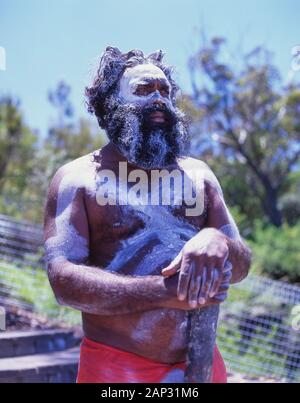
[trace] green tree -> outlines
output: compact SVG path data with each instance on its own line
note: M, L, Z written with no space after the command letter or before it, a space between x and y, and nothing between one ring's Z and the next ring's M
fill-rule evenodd
M183 103L193 104L198 113L192 119L193 150L197 155L201 154L217 167L217 172L222 180L227 176L228 193L233 204L237 203L242 213L251 214L257 210L256 217L262 214L275 226L281 226L283 221L280 199L288 190L289 176L299 166L300 152L300 85L292 84L283 88L278 71L272 63L271 54L260 46L241 58L237 64L234 60L225 62L225 40L217 37L196 52L189 60L189 67L193 92Z
M36 222L42 222L45 199L50 181L57 169L68 162L101 147L105 141L105 136L97 127L85 119L76 119L73 112L73 107L70 100L71 88L61 81L54 90L49 92L48 97L58 116L52 123L47 136L44 140L40 139L24 122L19 102L9 97L0 97L0 212L6 214Z
M56 110L57 114L57 118L49 129L47 137L44 144L45 149L47 152L50 165L55 170L63 164L101 147L105 141L105 134L99 130L98 126L91 124L88 120L80 118L78 122L74 120L73 113L73 107L70 100L71 89L65 82L60 82L55 89L49 92L49 101Z
M37 136L24 122L19 102L11 97L7 96L3 96L0 100L0 207L2 213L11 214L16 216L20 216L22 211L27 210L26 201L29 193L30 182L33 171L35 156L37 148Z
M274 279L286 281L300 284L300 255L299 248L300 226L300 221L295 225L291 227L285 223L279 228L270 225L265 227L258 220L255 224L255 233L254 235L255 241L249 241L254 255L253 266L252 270L258 274L264 274Z
M101 147L105 141L104 133L100 131L98 127L87 120L82 118L78 119L75 118L74 111L71 100L71 88L65 82L59 82L57 86L54 90L49 91L48 98L56 113L56 117L49 128L47 136L41 144L34 161L34 171L31 180L31 188L32 194L36 195L37 204L31 212L31 216L34 221L41 221L43 216L44 204L50 181L57 169L63 165L79 157L89 153Z

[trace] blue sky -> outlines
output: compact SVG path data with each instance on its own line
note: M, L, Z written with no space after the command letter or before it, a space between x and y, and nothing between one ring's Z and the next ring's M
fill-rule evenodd
M7 71L0 71L0 93L9 93L20 98L27 122L31 127L39 129L42 136L45 135L50 119L56 116L47 99L47 91L54 88L59 80L63 79L72 86L72 100L77 116L87 116L83 101L83 91L90 78L90 72L101 52L108 45L116 46L125 51L139 47L147 53L160 48L166 52L166 61L176 66L178 80L184 90L189 90L188 72L186 66L188 57L200 42L197 29L203 28L208 36L225 36L228 40L232 51L242 48L246 51L257 45L264 45L274 52L275 62L279 67L283 77L287 76L290 66L291 48L300 43L300 30L299 26L300 6L299 0L253 0L249 1L235 0L47 0L0 0L0 45L6 49Z

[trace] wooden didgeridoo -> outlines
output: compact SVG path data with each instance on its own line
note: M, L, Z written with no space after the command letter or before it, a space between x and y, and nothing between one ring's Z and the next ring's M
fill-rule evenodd
M212 379L212 370L214 351L216 339L216 334L220 305L213 305L201 309L189 311L188 314L188 339L187 366L184 377L184 382L189 383L211 383Z

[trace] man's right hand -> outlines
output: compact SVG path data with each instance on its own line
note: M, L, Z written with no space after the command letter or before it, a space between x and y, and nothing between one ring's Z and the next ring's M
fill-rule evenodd
M191 301L185 300L181 301L178 297L178 288L179 274L177 274L167 278L164 278L164 284L167 290L168 296L169 294L169 299L165 302L164 306L169 308L187 310L192 310L202 308L213 305L220 304L226 300L229 288L229 281L224 272L224 277L217 293L213 298L209 298L204 304L197 303L199 304L195 307Z

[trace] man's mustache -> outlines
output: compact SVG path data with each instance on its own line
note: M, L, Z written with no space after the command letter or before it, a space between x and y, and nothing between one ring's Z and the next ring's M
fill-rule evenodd
M146 127L149 126L170 126L175 123L176 116L175 115L166 104L159 104L155 103L156 104L145 105L141 111L141 115L142 119L141 120L142 126ZM165 121L163 123L159 123L159 124L153 122L151 118L153 113L154 114L155 113L158 112L162 113Z

